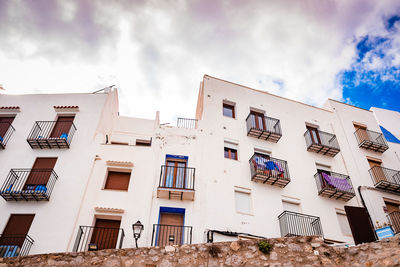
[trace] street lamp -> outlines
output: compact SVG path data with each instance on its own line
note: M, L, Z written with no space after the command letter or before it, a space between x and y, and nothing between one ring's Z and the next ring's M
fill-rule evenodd
M138 221L132 225L133 230L133 234L135 241L136 244L136 248L138 248L137 240L139 239L144 228L143 224L139 221Z

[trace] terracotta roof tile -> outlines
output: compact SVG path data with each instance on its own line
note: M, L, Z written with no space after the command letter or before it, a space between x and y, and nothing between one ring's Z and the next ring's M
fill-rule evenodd
M8 109L6 110L13 109L20 109L20 107L18 106L1 106L0 109L4 110Z
M75 109L79 108L79 106L52 106L56 109Z

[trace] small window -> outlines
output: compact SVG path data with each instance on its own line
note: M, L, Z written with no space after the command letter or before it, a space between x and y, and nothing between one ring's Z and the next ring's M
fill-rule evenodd
M127 191L128 189L131 173L132 172L109 171L108 172L106 183L104 189L123 190Z
M237 160L238 158L237 154L237 150L232 148L224 147L224 157L230 159Z
M235 190L235 202L236 212L248 214L250 214L252 213L251 202L251 196L250 192L248 192L240 190Z
M223 103L223 115L227 117L234 118L235 118L235 106L231 104Z
M352 234L347 217L345 214L339 213L337 211L337 216L341 230L342 233L347 236L351 236Z
M152 141L151 139L147 140L143 139L136 139L136 146L151 146L151 141Z

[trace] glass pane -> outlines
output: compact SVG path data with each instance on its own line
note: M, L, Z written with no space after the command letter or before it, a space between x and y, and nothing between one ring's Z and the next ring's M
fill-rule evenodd
M223 108L223 115L229 117L233 118L233 108L235 107L224 105Z
M225 148L224 151L224 156L225 158L229 158L229 149Z

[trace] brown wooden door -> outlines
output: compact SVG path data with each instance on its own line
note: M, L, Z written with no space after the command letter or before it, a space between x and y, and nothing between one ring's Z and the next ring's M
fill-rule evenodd
M385 204L387 208L388 213L395 212L395 211L400 212L399 204L394 203L386 201L385 200Z
M261 130L266 130L266 126L265 117L263 113L256 112L254 111L249 112L253 115L253 119L252 123L255 128Z
M30 173L29 174L24 186L24 190L34 190L37 185L42 185L46 186L54 167L57 160L57 158L36 158L35 162Z
M179 161L175 160L167 160L166 166L167 164L165 175L164 183L164 187L171 188L185 188L186 182L186 166L187 162L183 160Z
M368 162L370 166L372 174L375 180L375 183L377 183L381 181L385 181L387 180L384 172L382 168L381 167L381 162L376 161L368 159Z
M319 144L321 144L321 140L320 138L318 129L314 127L308 126L307 127L307 128L309 131L311 137L312 143Z
M160 213L160 225L158 231L158 235L157 246L176 245L182 245L183 241L184 228L182 227L184 224L184 214L176 213Z
M376 237L374 228L369 217L366 209L365 208L349 206L344 206L345 210L355 243L356 245L361 243L370 242L376 241Z
M58 117L54 127L50 135L50 138L59 138L64 134L68 135L73 123L74 117L75 116L61 116L63 117Z
M119 232L120 225L120 221L119 220L97 219L96 220L95 227L94 227L90 243L94 243L97 244L98 249L115 249L117 244Z
M6 226L3 231L2 235L0 238L0 245L17 245L21 248L24 242L25 237L28 233L35 215L33 214L11 214L8 221Z
M359 126L354 125L356 132L357 137L359 141L359 143L361 143L365 140L369 140L368 134L367 132L367 128L365 127Z
M5 136L13 121L15 117L0 117L0 141L5 138Z

